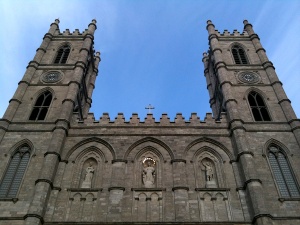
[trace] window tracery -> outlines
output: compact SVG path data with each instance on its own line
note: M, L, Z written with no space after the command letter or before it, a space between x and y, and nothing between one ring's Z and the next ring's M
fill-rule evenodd
M247 59L246 56L244 49L238 45L234 45L232 48L232 54L236 65L237 64L249 64Z
M271 121L271 119L264 101L262 97L256 92L255 91L251 91L248 95L248 101L251 108L252 114L256 122L257 121Z
M30 151L31 153L30 147L26 144L21 146L17 149L17 151L12 156L7 169L2 179L0 186L0 198L12 198L16 197L18 191L26 169L30 158Z
M281 148L275 145L271 145L268 149L269 150L268 155L269 162L276 182L278 188L281 196L284 197L300 197L299 187L294 176L291 168L289 164L286 156Z
M34 106L30 116L29 119L30 120L35 121L40 120L44 120L46 116L50 105L52 101L52 93L49 91L45 91L39 96Z
M57 64L65 64L68 58L70 51L70 47L67 45L65 45L59 49L56 56L54 63Z

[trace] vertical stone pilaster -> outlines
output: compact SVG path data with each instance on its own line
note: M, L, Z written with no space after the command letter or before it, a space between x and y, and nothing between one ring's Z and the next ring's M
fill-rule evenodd
M109 189L109 197L108 210L107 221L110 222L118 222L122 221L122 204L125 188L124 186L125 168L127 161L125 160L120 159L116 159L112 161L112 169L111 186Z

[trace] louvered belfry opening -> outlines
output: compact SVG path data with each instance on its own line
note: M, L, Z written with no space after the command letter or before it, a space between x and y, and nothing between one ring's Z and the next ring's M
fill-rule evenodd
M26 144L18 148L17 150L11 158L9 165L5 173L0 185L0 198L12 198L16 197L18 191L24 175L30 156L30 147Z
M248 101L251 108L252 113L255 120L256 121L271 121L267 108L261 96L256 92L253 91L249 93L248 97Z
M50 91L46 91L40 95L37 100L34 107L33 108L32 112L29 118L29 120L37 121L38 120L44 120L46 116L50 105L52 100L52 94Z
M246 57L244 49L238 45L234 45L232 49L233 58L234 58L236 64L248 64L248 61Z
M70 51L70 47L67 45L66 45L62 47L58 50L57 55L54 62L56 64L65 64L68 58Z

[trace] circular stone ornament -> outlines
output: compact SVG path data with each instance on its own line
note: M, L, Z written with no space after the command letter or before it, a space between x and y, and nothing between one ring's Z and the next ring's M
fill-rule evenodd
M245 83L256 83L260 81L260 76L258 74L251 72L245 72L240 74L239 73L238 79L239 77L239 80Z
M56 71L51 71L49 72L48 72L42 75L42 81L46 83L54 83L60 81L62 78L62 74L60 72Z

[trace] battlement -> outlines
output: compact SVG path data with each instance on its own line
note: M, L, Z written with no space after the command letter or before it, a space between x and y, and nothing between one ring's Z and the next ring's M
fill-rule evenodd
M232 37L232 36L236 37L240 36L245 37L249 36L246 30L242 30L244 31L241 33L237 30L236 29L231 33L227 30L226 29L222 32L224 33L221 33L217 30L215 30L215 34L218 36Z
M219 36L217 37L249 37L249 34L246 29L247 28L245 27L250 25L252 28L252 26L253 25L249 24L247 20L244 20L244 29L242 33L235 29L231 34L228 30L225 29L222 34L217 30L216 30L214 25L211 20L208 20L207 23L207 27L206 27L210 35L216 34L215 35Z
M141 121L137 113L133 113L129 120L126 120L123 113L118 113L114 120L111 120L109 113L103 113L99 120L96 120L93 113L89 113L87 118L82 121L77 119L77 114L74 114L73 121L76 121L77 124L81 124L94 126L100 124L100 125L111 126L111 125L126 126L130 125L135 126L150 126L148 125L157 126L201 126L210 125L215 124L213 125L220 124L227 125L226 113L222 113L221 120L217 122L211 113L206 113L204 120L200 120L200 118L196 113L192 113L188 120L183 117L182 113L177 113L173 121L171 121L167 113L163 113L160 118L159 121L154 119L153 114L149 114L145 117L144 121Z
M59 32L61 31L57 29L54 35L59 36L83 36L87 34L88 33L88 29L86 29L82 32L79 31L79 29L76 29L72 32L71 33L69 29L67 29L62 32Z

